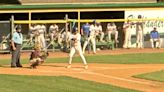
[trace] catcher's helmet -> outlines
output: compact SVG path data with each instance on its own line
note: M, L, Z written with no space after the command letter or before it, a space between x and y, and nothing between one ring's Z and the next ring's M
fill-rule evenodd
M17 30L21 29L21 25L17 25L16 27L16 31Z
M39 50L41 48L39 44L35 44L34 48L35 50Z

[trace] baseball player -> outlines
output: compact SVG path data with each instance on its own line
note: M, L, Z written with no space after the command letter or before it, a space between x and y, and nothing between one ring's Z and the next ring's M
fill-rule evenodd
M50 35L51 40L54 40L54 36L56 39L59 31L59 28L57 24L52 24L49 29Z
M0 49L3 50L7 49L7 37L4 35L3 34L1 39L2 39L0 46Z
M60 46L61 50L62 49L65 47L63 46L64 36L63 37L62 33L59 33L57 37L58 40L57 41Z
M30 68L34 69L35 68L41 64L44 63L48 55L49 55L47 51L45 51L41 52L41 50L39 46L40 45L34 47L34 51L31 52L30 59Z
M36 31L36 25L34 24L32 24L29 29L30 41L31 42L33 42L33 38L35 37Z
M105 42L103 40L104 36L104 32L102 31L102 27L100 23L101 22L96 22L95 28L96 34L96 36L100 36L100 41L103 42Z
M81 44L80 39L81 41L81 36L78 32L78 30L76 27L73 31L73 33L72 33L70 38L71 40L71 44L70 53L69 57L70 55L69 60L69 66L68 64L67 68L71 68L72 60L73 57L76 51L78 52L84 64L84 68L87 69L88 69L88 66L85 58L82 52Z
M68 30L67 32L63 32L61 35L62 38L65 44L66 48L69 48L70 46L69 42L70 43L71 32Z
M130 48L131 46L131 22L130 24L129 20L123 24L123 28L125 36L124 41L123 48Z
M115 42L117 43L118 42L117 38L118 40L118 33L117 28L115 24L116 23L108 23L107 26L107 28L108 40L111 41L111 34L114 34L115 36Z
M81 30L81 34L84 38L84 42L87 41L90 33L90 25L87 21L82 27ZM88 49L88 53L90 53L90 42L88 42L88 47L87 45Z
M44 24L40 25L38 24L36 27L36 29L38 33L39 37L38 35L37 41L39 45L40 44L42 49L45 49L46 47L45 38L44 37L46 33L46 28Z
M90 25L90 29L88 30L90 30L90 34L88 38L89 39L85 41L83 47L83 53L85 53L85 51L87 44L91 41L92 46L93 50L93 53L96 54L96 38L95 40L96 36L96 32L95 21L92 21L94 22Z
M134 24L136 24L136 38L137 38L136 42L137 48L143 48L143 32L144 34L143 30L144 32L143 28L144 24L142 20L140 20ZM140 15L138 15L138 19L141 19L143 17Z
M39 29L40 31L41 25L40 24L36 24L35 29L36 29L35 36L35 45L40 45L41 48L40 36Z

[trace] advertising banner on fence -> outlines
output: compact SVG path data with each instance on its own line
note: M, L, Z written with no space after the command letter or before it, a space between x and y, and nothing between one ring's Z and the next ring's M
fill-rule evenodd
M161 36L162 40L163 39L164 29L164 20L162 20L160 19L162 18L164 19L164 10L137 10L139 11L135 10L131 10L133 11L128 10L126 11L125 12L125 19L137 19L140 14L142 17L142 19L155 19L157 20L147 20L145 21L143 20L143 24L144 36L145 40L144 38L144 43L145 47L149 47L150 46L149 41L149 36L148 38L150 31L152 31L154 27L156 27ZM136 26L135 24L131 26L132 40L132 47L135 47L136 45L135 40L136 42ZM131 21L134 23L137 21ZM164 45L163 43L162 45Z

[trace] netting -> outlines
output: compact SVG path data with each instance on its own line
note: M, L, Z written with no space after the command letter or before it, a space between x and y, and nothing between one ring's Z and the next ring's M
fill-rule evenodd
M95 22L101 22L102 28L105 35L103 39L106 41L107 37L108 36L106 32L108 22L109 23L115 23L117 27L118 34L118 38L120 47L123 45L124 41L123 23L129 20L129 21L134 23L138 21L142 21L146 24L143 25L146 26L148 22L153 21L162 21L162 23L164 19L162 18L153 18L149 19L84 19L79 20L75 19L61 20L15 20L14 23L16 25L22 25L22 32L24 36L24 43L22 49L23 50L31 50L34 45L34 41L35 43L34 38L32 42L30 42L30 33L29 25L31 25L35 24L40 25L44 24L46 29L45 36L45 41L46 45L45 47L49 50L53 51L55 50L59 50L65 48L66 36L68 35L64 35L62 34L66 33L66 23L71 23L71 27L73 24L72 25L73 21L75 26L76 24L77 28L79 23L80 25L80 27L87 22L91 23L95 20L97 21ZM59 28L59 33L58 31L57 35L53 41L52 40L49 29L52 24L57 24ZM144 39L146 43L150 43L148 42L150 38L148 32L151 30L145 30L144 35ZM132 45L136 46L136 34L137 33L133 32L131 42L132 40ZM131 28L133 31L136 27L136 25L132 25ZM72 30L71 28L67 26L67 31ZM100 43L96 42L98 43L96 44L105 45L104 43ZM61 39L58 38L62 37L61 38ZM154 27L156 26L151 26ZM162 32L161 35L162 37ZM80 30L79 31L80 33Z
M10 36L10 32L11 28L10 21L0 21L0 52L9 52L10 50L9 42Z

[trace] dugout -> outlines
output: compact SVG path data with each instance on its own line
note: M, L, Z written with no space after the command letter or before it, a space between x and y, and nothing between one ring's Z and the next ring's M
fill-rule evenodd
M14 15L14 20L15 18L14 24L21 24L23 29L23 34L27 35L28 33L28 27L33 23L43 23L47 24L48 27L50 25L48 24L56 23L58 22L64 26L65 20L65 15L68 14L68 18L76 20L76 24L80 30L80 26L85 22L91 22L95 19L103 24L103 28L105 31L106 24L109 22L115 22L118 27L119 33L119 38L120 44L119 42L119 47L121 47L123 43L123 38L122 25L125 20L125 11L127 11L134 10L132 11L140 10L138 11L147 10L162 10L164 5L164 3L145 3L125 4L104 4L100 3L102 4L60 4L40 5L18 5L4 6L0 6L0 19L1 21L8 20L11 18L11 15Z

